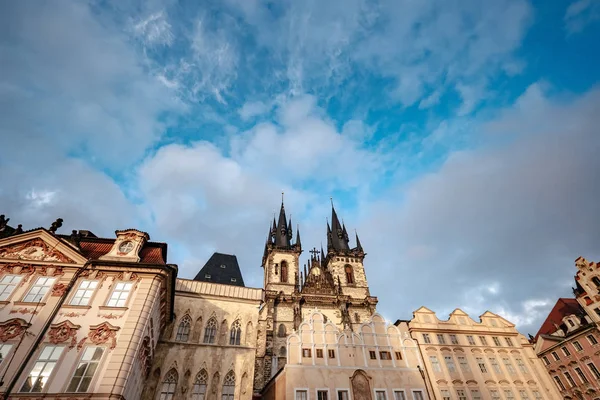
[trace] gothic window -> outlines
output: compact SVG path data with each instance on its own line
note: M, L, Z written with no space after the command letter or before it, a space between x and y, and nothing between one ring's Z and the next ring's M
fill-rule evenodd
M288 282L288 265L286 261L282 261L281 264L281 282L286 283Z
M240 323L237 319L232 325L230 333L230 345L240 345L241 341L241 327Z
M278 328L278 337L286 337L287 335L286 328L284 324L280 324Z
M166 375L163 381L161 389L159 396L159 400L170 400L174 399L174 394L175 394L178 376L177 372L172 368Z
M353 269L351 265L347 265L345 266L345 270L346 280L347 284L354 284L354 280Z
M215 319L211 318L207 323L205 328L204 337L204 343L211 344L215 343L215 338L217 330L217 324Z
M221 400L233 400L234 398L235 384L235 376L233 371L229 371L224 380Z
M195 381L192 392L192 400L205 400L206 396L207 388L208 375L206 370L202 369L198 374Z
M191 325L191 320L189 316L190 315L185 315L182 319L178 327L175 340L178 341L187 342L189 338L190 331Z

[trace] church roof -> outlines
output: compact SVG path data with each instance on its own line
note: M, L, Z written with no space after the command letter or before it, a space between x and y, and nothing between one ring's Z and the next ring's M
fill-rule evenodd
M245 287L239 265L236 256L215 252L198 273L194 279L196 281L201 281Z
M578 315L584 311L576 299L568 298L559 298L557 302L540 328L536 335L536 340L539 335L549 335L553 333L557 330L557 326L560 326L564 317L570 315L574 314Z

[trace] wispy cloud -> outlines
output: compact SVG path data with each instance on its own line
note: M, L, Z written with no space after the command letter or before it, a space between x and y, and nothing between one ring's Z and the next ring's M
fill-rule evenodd
M596 0L578 0L571 3L566 10L564 18L567 31L572 34L574 33L581 32L588 25L596 21L600 20L600 1Z

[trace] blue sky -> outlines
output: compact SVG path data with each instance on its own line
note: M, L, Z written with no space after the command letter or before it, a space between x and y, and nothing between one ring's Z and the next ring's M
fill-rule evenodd
M182 277L192 277L214 250L238 255L247 285L261 286L260 260L268 224L284 190L288 212L300 227L305 247L319 246L325 239L325 218L330 215L330 196L350 229L357 229L367 253L367 276L386 319L407 318L422 304L444 316L459 306L475 317L489 309L515 321L524 332L534 332L558 297L570 295L575 257L600 259L598 221L600 92L598 86L600 22L599 0L553 1L500 0L392 1L358 0L286 2L252 0L196 1L16 1L0 5L0 54L4 62L0 77L0 211L25 227L47 226L60 215L66 221L63 230L88 229L105 236L131 226L148 231L153 240L169 242L170 261L179 264Z

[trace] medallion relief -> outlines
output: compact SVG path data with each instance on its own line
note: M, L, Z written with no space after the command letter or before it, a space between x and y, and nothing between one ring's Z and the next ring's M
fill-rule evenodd
M26 321L20 318L16 318L0 323L0 341L5 342L8 340L15 338L23 334L29 325Z

